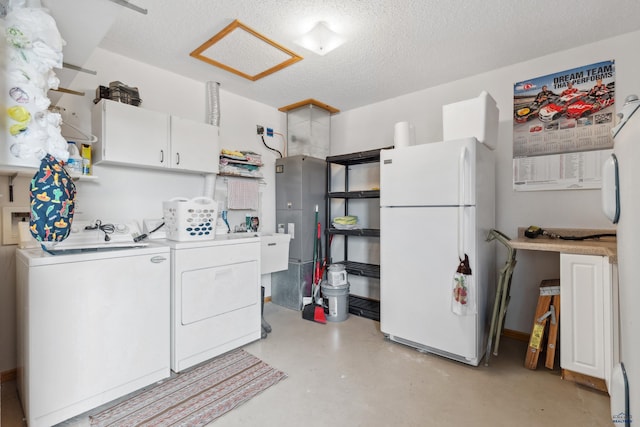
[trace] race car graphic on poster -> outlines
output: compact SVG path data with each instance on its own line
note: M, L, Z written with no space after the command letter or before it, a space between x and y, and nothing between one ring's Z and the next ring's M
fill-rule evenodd
M600 188L601 182L600 170L602 162L613 148L613 141L609 131L614 125L615 105L615 61L609 60L514 83L513 136L513 171L514 189L524 191L587 188Z

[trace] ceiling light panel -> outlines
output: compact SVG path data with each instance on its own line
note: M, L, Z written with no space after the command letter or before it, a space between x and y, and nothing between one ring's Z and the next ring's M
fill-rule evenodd
M309 32L305 34L299 39L294 41L297 44L321 56L323 56L340 46L346 41L343 38L329 28L326 22L321 21L316 24Z

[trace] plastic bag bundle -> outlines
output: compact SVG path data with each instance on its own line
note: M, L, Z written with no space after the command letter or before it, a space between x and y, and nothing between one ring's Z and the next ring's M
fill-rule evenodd
M8 11L5 21L5 31L8 52L7 73L8 98L7 107L10 152L17 157L42 159L49 153L62 162L68 159L67 144L60 132L61 116L48 110L50 103L46 92L51 89L57 89L59 81L52 68L62 68L62 48L65 43L58 30L55 21L49 14L46 9L34 7L25 7L25 0L9 0Z
M458 315L470 315L476 313L475 299L476 299L475 281L469 264L469 259L466 253L464 260L461 260L453 279L451 306L452 312Z

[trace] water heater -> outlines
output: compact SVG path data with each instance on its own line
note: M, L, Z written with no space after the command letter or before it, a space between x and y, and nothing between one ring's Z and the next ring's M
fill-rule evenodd
M317 234L316 207L318 208L318 221L324 228L325 220L326 169L325 160L303 155L297 155L276 160L276 225L278 232L288 233L291 237L289 251L288 270L272 273L271 294L272 302L285 307L297 310L302 309L302 296L309 296L312 282L314 238ZM324 231L320 237L324 248Z

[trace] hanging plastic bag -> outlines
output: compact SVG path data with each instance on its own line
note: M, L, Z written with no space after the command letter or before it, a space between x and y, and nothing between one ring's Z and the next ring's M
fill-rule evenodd
M51 155L47 155L42 159L40 168L31 180L30 195L31 206L30 221L30 231L34 238L41 242L58 242L63 240L69 235L73 218L76 190L74 183L60 162Z
M6 143L12 156L23 159L43 159L48 153L60 161L66 161L68 157L67 144L60 132L60 115L47 110L50 105L48 90L58 88L59 81L52 68L62 68L63 60L62 48L65 44L57 28L55 21L44 7L27 7L29 2L22 0L9 0L8 11L3 23L3 33L7 41L6 79L10 97L7 105L8 127L9 131Z
M476 297L475 292L475 281L469 263L469 257L465 254L464 260L461 260L457 270L453 277L451 305L452 312L458 315L471 315L476 313L476 308L475 303Z

